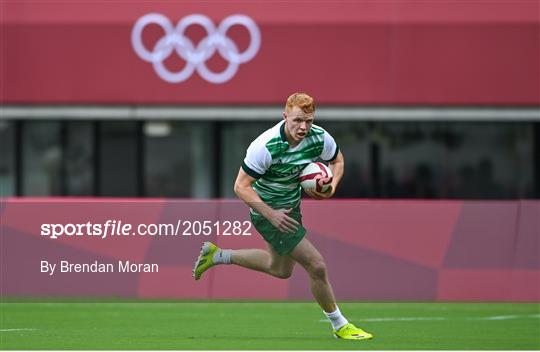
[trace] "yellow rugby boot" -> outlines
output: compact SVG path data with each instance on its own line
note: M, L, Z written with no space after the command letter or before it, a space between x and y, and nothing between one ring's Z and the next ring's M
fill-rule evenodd
M200 253L197 259L194 264L193 271L193 276L195 280L199 280L203 273L211 267L215 265L213 258L214 254L219 250L219 247L210 242L204 242L201 248Z
M333 330L334 335L336 338L354 340L365 340L372 339L373 335L361 329L350 323L349 323L337 330Z

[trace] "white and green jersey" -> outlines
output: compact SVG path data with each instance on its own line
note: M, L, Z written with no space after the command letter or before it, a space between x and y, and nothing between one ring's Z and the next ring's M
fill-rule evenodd
M242 167L246 173L257 180L253 184L253 188L265 203L274 209L289 208L295 207L299 204L301 196L301 190L299 182L299 176L302 169L311 162L319 160L328 161L334 160L337 156L339 149L332 136L322 128L316 125L312 126L307 136L296 146L290 148L285 133L285 123L282 121L263 133L249 145Z

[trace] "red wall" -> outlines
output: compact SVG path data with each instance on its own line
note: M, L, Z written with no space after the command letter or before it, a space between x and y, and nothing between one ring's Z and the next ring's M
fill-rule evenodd
M540 201L417 201L334 200L325 202L307 201L303 203L304 224L308 230L308 237L319 249L326 259L332 283L339 300L415 301L540 301ZM248 208L238 201L216 201L85 199L25 199L5 199L1 206L2 216L1 247L2 269L1 295L6 296L54 296L174 298L229 299L311 299L307 276L298 266L290 280L281 280L233 266L221 266L211 270L198 283L191 278L191 267L203 240L212 240L224 248L264 247L264 242L256 232L249 236L194 236L160 237L136 236L99 238L95 237L60 237L54 240L39 233L42 223L103 223L110 219L132 224L177 223L177 219L192 220L248 220ZM79 263L129 261L143 263L159 263L159 273L58 273L52 276L40 272L40 260L55 262L63 260Z
M538 105L540 101L540 56L539 3L534 1L473 1L437 2L399 1L317 2L308 4L302 1L272 2L241 2L97 1L75 0L71 2L18 0L3 3L1 67L3 86L2 102L10 104L78 104L281 104L287 95L295 91L308 91L323 104L428 105L433 104L454 105ZM196 73L182 83L171 84L160 79L150 64L140 59L132 49L130 38L133 25L138 18L150 12L162 13L174 23L188 14L203 13L217 25L227 16L238 13L250 16L259 26L262 38L260 51L252 60L241 65L235 76L228 82L216 85L204 80ZM163 33L151 27L144 35L145 43L151 48ZM243 48L248 42L246 31L232 29L229 34ZM180 69L185 62L173 55L167 65ZM225 62L216 55L210 65L216 69L224 68ZM205 33L194 28L192 38L201 40Z

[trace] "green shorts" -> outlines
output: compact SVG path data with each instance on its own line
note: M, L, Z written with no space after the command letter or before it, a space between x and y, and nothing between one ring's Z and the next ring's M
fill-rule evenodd
M291 211L288 215L300 223L300 225L295 233L283 233L275 227L264 217L258 214L250 213L252 223L257 230L263 237L274 249L279 255L286 255L293 251L293 250L303 238L306 234L306 230L302 225L302 216L300 212L300 207L298 206Z

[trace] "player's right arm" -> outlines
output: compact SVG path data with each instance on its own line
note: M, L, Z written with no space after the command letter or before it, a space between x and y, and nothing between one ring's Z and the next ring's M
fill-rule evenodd
M279 209L277 210L272 208L262 201L262 200L252 187L252 185L256 180L256 179L247 174L241 167L234 185L234 191L239 198L252 208L271 222L273 226L280 230L282 232L295 232L299 223L295 220L287 215L292 209Z

